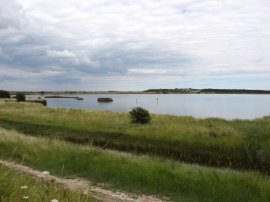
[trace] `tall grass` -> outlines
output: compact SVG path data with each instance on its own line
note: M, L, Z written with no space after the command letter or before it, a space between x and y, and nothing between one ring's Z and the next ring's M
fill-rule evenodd
M44 201L50 202L54 199L60 201L80 202L84 202L97 201L93 199L84 195L81 195L77 193L72 192L63 188L58 185L54 184L51 182L44 182L34 179L34 178L3 166L0 166L0 202L21 202L25 201L42 202L46 202Z
M63 139L72 142L83 144L92 144L97 146L132 152L147 153L188 162L221 167L228 167L240 169L249 169L258 170L269 173L270 161L270 117L253 120L235 120L229 121L221 119L210 118L206 119L197 119L190 117L185 117L154 115L150 124L140 125L132 124L127 113L119 113L103 111L88 111L69 109L53 109L31 104L9 103L0 102L0 126L10 129L14 129L23 133L36 136L44 136Z
M177 163L172 161L144 156L123 155L106 151L88 146L83 146L51 139L30 137L19 134L17 132L0 129L0 159L7 159L19 162L41 170L47 170L57 175L71 176L75 176L87 178L94 184L98 184L113 189L118 189L129 192L143 194L150 194L169 197L174 201L254 201L268 201L270 197L270 184L268 178L257 173L249 172L241 172L224 169L217 169Z

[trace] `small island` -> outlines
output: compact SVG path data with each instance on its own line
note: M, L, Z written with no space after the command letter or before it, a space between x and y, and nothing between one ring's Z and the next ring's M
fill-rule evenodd
M113 99L111 98L106 97L104 98L98 98L97 101L100 102L113 102Z

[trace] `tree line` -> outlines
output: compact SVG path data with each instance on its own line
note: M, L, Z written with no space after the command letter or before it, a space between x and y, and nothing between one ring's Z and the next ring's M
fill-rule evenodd
M270 90L257 90L239 89L202 89L184 88L176 88L174 89L149 89L144 91L144 92L153 93L161 93L165 94L169 93L184 94L197 93L208 94L206 93L213 94L270 94Z

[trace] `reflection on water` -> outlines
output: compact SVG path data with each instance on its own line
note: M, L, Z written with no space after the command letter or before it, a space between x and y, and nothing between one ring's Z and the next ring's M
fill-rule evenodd
M138 106L148 109L151 113L160 114L166 114L186 116L191 116L199 118L212 117L216 117L230 119L252 119L270 115L270 95L225 95L193 94L121 94L103 95L100 94L96 95L77 95L85 99L80 101L75 99L48 99L48 107L63 107L68 108L91 109L106 110L118 112L129 112L133 107ZM111 97L114 101L110 103L100 103L96 101L98 97ZM41 96L32 96L32 98Z

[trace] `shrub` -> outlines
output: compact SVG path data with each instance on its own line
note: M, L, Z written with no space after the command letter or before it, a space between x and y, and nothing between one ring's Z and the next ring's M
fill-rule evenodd
M9 92L4 90L0 90L0 98L10 98L10 93Z
M139 123L144 124L150 122L151 118L150 114L149 114L148 110L145 109L140 107L136 107L134 108L129 112L131 120L135 123Z
M25 101L26 99L25 95L24 94L19 92L20 93L16 93L16 98L17 102Z

